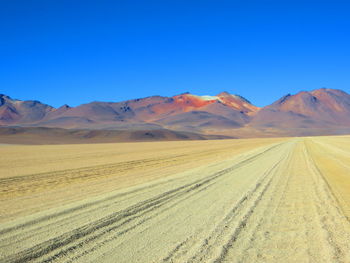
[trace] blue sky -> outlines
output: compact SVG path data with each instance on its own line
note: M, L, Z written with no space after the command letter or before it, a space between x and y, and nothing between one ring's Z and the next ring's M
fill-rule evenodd
M272 102L285 94L324 87L342 89L350 93L350 1L248 1L193 1L189 0L163 1L125 1L31 0L1 0L0 5L0 92L19 99L35 99L57 107L66 103L72 106L97 100L106 101L117 101L154 95L170 96L188 91L200 95L213 95L223 91L242 95L258 106L263 106Z

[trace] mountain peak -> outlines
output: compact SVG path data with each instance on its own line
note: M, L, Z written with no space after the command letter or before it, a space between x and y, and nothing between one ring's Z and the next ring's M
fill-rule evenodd
M11 104L18 101L19 100L13 99L7 95L3 94L0 94L0 106L4 105L5 104Z
M225 91L224 91L220 93L215 96L220 97L231 96L231 94L229 92Z
M57 109L67 109L72 108L67 104L65 104L60 107Z
M236 95L232 95L247 103L252 104L249 100L244 97L240 95L234 94Z
M274 104L282 104L288 100L292 95L289 93L287 94L275 102Z
M0 98L6 99L9 100L15 100L13 99L9 96L5 94L0 94Z
M323 88L319 88L321 89L316 89L311 91L310 93L314 95L317 94L332 94L341 95L339 96L343 95L347 95L347 93L341 90L337 89Z

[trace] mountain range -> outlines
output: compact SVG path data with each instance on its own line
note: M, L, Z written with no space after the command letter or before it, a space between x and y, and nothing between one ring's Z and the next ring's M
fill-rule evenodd
M177 131L206 134L215 134L239 137L290 136L339 134L350 133L350 94L340 90L322 88L317 90L300 92L294 95L289 94L267 106L260 108L241 96L223 92L213 96L199 96L187 93L169 97L155 96L119 102L101 102L97 101L73 107L66 105L56 108L35 100L24 101L15 99L3 94L0 95L0 127L43 127L73 129L104 130L127 130L131 131L144 130L159 130L163 129Z

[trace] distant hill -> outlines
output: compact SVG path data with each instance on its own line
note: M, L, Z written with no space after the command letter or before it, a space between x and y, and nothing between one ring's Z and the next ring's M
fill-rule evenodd
M303 91L293 95L288 94L272 104L261 109L251 121L249 125L255 128L262 128L260 127L279 129L277 130L292 131L298 129L305 130L309 129L332 130L337 134L337 130L345 129L350 127L350 95L340 90L328 89L319 89L309 92Z
M38 101L24 101L13 99L5 95L0 95L0 126L5 127L15 126L24 127L40 127L61 128L79 130L115 130L132 132L141 131L166 131L189 132L193 134L219 134L231 137L291 136L342 134L350 132L350 95L343 91L332 89L319 89L308 92L303 91L293 95L288 94L270 105L260 108L253 105L246 99L240 96L222 92L215 96L199 96L187 93L169 97L154 96L119 102L93 102L73 107L67 105L57 108L52 107Z
M47 116L48 116L50 112L55 112L53 111L57 110L50 106L34 100L27 101L23 101L10 98L10 97L0 93L0 125L17 124L29 124L37 122L43 120Z
M175 131L163 129L153 130L93 130L71 129L36 127L0 127L0 143L31 144L61 144L84 143L110 143L114 142L161 141L193 140L225 139L232 139L232 137L219 135L206 135L187 132Z

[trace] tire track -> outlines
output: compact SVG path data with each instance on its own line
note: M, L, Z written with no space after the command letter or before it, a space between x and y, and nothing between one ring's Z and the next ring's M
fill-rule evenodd
M220 258L217 262L282 262L301 262L305 261L322 262L349 262L350 240L350 230L348 222L344 221L344 215L340 211L338 207L322 179L316 171L316 166L311 162L311 158L303 141L299 141L289 162L279 174L280 180L275 186L270 188L254 214L246 223L244 232L237 238L236 243L231 245L224 257Z
M349 205L350 195L348 190L350 186L350 162L346 160L350 160L350 152L331 145L328 143L312 140L307 140L306 142L310 151L310 157L318 174L322 177L324 182L327 186L329 190L339 205L339 209L341 209L343 214L346 216L348 221L350 222L350 207ZM322 153L322 159L317 162L321 166L318 167L315 160L320 157L319 155L313 156L311 152L316 153L313 149L316 145L316 149L321 149Z
M248 190L244 196L238 201L226 215L221 222L218 223L215 229L210 232L207 237L203 240L201 245L194 255L186 260L182 258L175 257L179 254L183 256L186 255L186 250L189 250L189 247L185 247L183 242L176 250L171 252L167 257L162 260L165 262L205 262L212 260L215 262L219 262L225 255L228 248L235 242L238 235L244 228L246 222L265 193L269 188L278 168L288 157L289 151L285 151L287 152L277 160L275 164L262 174L261 178L254 184L252 189ZM199 241L195 240L192 244L193 245ZM215 252L218 254L214 260ZM212 256L213 258L208 258L208 256ZM188 239L186 243L190 242Z
M313 171L312 176L314 187L316 194L315 196L318 198L317 207L320 217L323 230L326 232L327 239L333 252L333 260L337 262L350 262L350 226L349 221L340 206L336 196L334 195L330 186L323 174L321 173L311 155L309 152L307 147L305 147L305 157L308 162L309 169Z
M90 235L92 235L97 231L107 229L123 220L127 221L130 217L139 215L148 210L165 204L170 201L192 192L197 189L204 187L213 181L255 160L267 152L281 146L283 144L277 144L263 151L244 160L233 166L218 172L212 175L163 193L153 198L146 200L128 208L111 214L98 220L80 227L76 228L72 231L63 234L34 246L9 257L3 258L7 262L25 262L39 258L51 252L73 243ZM40 218L39 220L27 223L18 227L2 230L2 233L6 233L33 225L44 221L51 217ZM80 210L76 207L75 210L66 211L53 216L54 218L64 215L68 215L74 211ZM69 250L64 251L68 252Z
M318 168L309 149L308 139L298 138L242 154L234 159L192 170L139 186L69 206L57 212L42 214L25 221L5 225L0 230L0 262L29 262L186 262L326 262L350 262L350 224L339 205L329 185Z
M177 160L177 158L183 157L186 155L178 155L160 159L158 158L153 158L138 160L106 165L107 164L74 169L64 170L35 174L3 178L0 179L0 195L7 195L19 192L23 194L30 190L31 192L37 188L45 186L52 187L53 185L66 184L83 180L105 177L118 173L127 172L131 167L134 169L141 169L147 166L155 166L161 162L164 164L171 163Z

